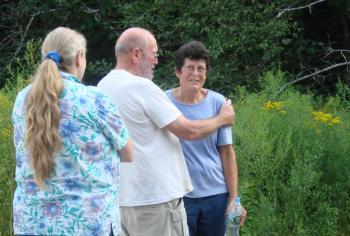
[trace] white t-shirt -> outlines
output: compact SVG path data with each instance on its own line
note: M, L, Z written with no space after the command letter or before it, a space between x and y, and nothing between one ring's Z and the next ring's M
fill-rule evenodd
M117 105L124 120L130 132L131 137L134 143L134 160L130 163L121 163L120 170L120 206L136 206L156 204L165 202L182 197L193 189L185 161L178 138L164 127L177 119L181 114L179 110L173 105L162 90L150 80L142 77L135 76L124 70L113 70L100 81L97 86L104 92L110 96Z

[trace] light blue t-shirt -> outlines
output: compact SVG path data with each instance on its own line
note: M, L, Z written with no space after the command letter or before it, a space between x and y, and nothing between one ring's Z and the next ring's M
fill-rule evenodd
M193 186L193 191L187 194L186 197L194 198L210 196L227 192L227 189L218 147L222 145L232 144L232 134L231 127L224 127L217 130L205 138L196 140L188 141L180 138L180 141ZM218 114L221 107L225 101L224 96L216 92L209 90L206 97L199 103L195 104L183 104L176 99L170 90L166 91L166 93L169 98L185 117L191 120L197 120L206 119L214 117Z

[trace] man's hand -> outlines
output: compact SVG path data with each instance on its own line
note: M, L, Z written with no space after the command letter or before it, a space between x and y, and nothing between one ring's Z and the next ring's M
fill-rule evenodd
M234 199L231 199L231 197L228 201L228 205L226 211L225 215L226 213L226 217L230 211L235 207L235 203ZM240 219L240 225L242 226L244 224L247 214L247 213L246 209L242 206L241 206L243 211L241 216Z
M222 106L220 109L219 113L220 119L221 117L225 126L230 126L234 124L235 113L230 99L228 99Z

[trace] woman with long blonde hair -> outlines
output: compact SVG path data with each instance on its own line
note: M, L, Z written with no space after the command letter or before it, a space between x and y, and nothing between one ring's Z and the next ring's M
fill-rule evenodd
M86 68L86 41L83 35L71 29L59 26L47 35L42 45L42 60L33 78L33 82L17 94L12 116L14 128L14 139L16 151L16 179L17 187L13 198L14 230L15 235L100 235L119 234L120 230L118 198L119 180L119 161L132 161L132 146L127 130L116 106L111 102L109 98L96 88L84 86L81 82Z

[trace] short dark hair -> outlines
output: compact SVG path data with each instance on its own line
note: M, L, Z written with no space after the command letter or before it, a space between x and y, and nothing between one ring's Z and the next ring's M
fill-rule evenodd
M201 41L192 41L190 42L185 44L180 47L177 51L175 55L175 59L176 69L178 71L180 71L183 65L186 58L193 60L204 60L206 64L206 70L209 70L209 62L210 64L209 56L209 52Z

